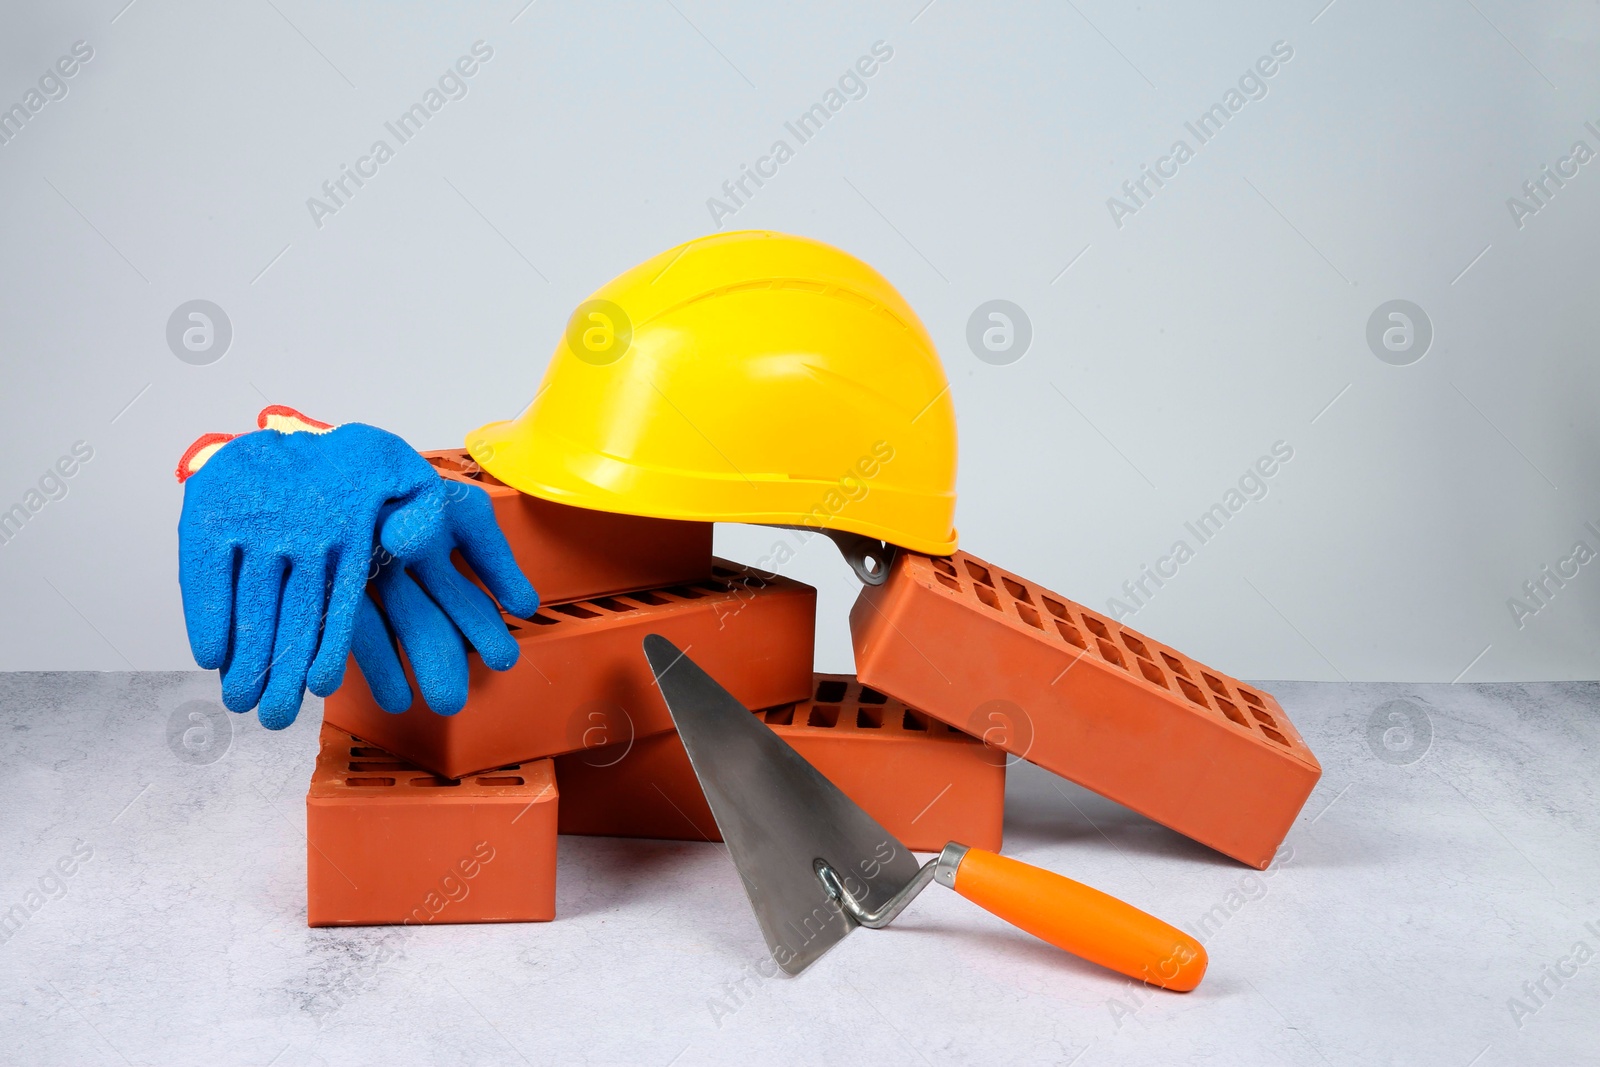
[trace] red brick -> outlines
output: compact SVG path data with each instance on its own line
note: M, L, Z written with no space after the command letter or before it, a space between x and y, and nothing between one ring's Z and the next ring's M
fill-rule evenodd
M551 760L514 765L459 782L445 780L361 742L332 725L323 724L320 751L306 799L307 839L308 924L312 926L544 921L554 918L558 795Z
M819 674L811 700L754 713L814 766L912 850L934 852L953 840L992 851L1001 847L1005 775L1005 754L858 683L853 676ZM690 840L722 840L679 736L669 733L556 757L556 774L562 790L560 833Z
M657 632L688 653L748 706L759 707L803 700L811 693L816 590L779 575L764 579L748 568L718 560L713 578L693 584L543 607L532 620L506 619L520 648L519 662L506 673L489 670L472 654L467 707L454 716L437 716L417 698L407 712L392 716L379 707L352 662L344 686L325 701L324 719L382 749L448 777L458 778L484 769L579 750L596 743L646 737L674 728L642 650L643 637Z
M712 577L712 524L624 515L564 505L523 493L500 482L476 464L464 449L423 452L443 477L476 485L488 492L498 524L506 536L516 560L547 605L615 593L690 583Z
M961 551L946 559L900 552L884 585L864 588L850 615L858 673L864 682L1252 866L1266 867L1321 774L1321 767L1273 697L1047 590Z

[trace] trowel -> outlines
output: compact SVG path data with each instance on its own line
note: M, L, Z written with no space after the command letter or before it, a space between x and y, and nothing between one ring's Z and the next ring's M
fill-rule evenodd
M988 851L950 842L936 858L919 865L912 853L672 643L654 633L643 640L644 651L778 967L796 976L857 927L884 928L933 880L1019 928L1084 959L1165 989L1188 992L1200 982L1208 963L1205 949L1192 937L1118 899L1054 873Z

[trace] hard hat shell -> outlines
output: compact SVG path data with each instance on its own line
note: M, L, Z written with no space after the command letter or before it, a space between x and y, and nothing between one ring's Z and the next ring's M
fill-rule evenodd
M662 253L613 279L580 306L552 358L532 404L515 420L490 423L468 435L468 451L492 476L526 493L589 509L673 519L812 526L852 532L939 556L956 550L954 515L957 438L948 383L929 334L905 300L880 274L853 256L818 241L771 232L743 231L702 237Z

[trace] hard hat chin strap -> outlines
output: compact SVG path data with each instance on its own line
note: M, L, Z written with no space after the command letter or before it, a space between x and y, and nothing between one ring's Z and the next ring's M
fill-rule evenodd
M770 524L777 528L794 530L823 535L833 541L860 581L869 586L881 585L886 581L897 550L897 547L864 535L833 529L802 525Z

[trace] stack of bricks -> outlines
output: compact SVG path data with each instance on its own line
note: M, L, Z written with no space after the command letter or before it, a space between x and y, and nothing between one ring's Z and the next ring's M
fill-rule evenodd
M504 619L521 652L512 670L495 673L471 656L468 704L454 716L435 715L418 700L403 714L384 713L352 663L343 687L325 701L322 750L307 798L309 922L315 926L549 920L554 916L556 834L560 833L716 840L716 828L642 651L643 637L656 632L674 643L910 847L935 851L951 840L999 848L1005 770L1004 754L847 676L813 675L815 589L712 557L711 525L586 511L522 494L484 472L462 451L424 453L444 478L471 482L487 491L516 560L542 597L533 619Z
M858 676L812 674L816 591L800 583L713 558L711 525L586 511L521 494L481 470L461 451L425 453L443 477L484 487L515 557L543 598L534 618L504 620L521 649L516 666L498 674L471 658L468 705L455 716L437 716L418 701L402 715L381 711L356 668L326 702L321 752L307 798L309 922L318 925L550 920L554 916L557 833L717 841L717 827L642 651L643 637L654 632L669 639L910 849L935 852L949 842L1000 849L1007 761L1024 758L1256 868L1266 868L1320 775L1319 764L1273 697L965 551L943 558L899 551L884 584L864 587L850 616Z

